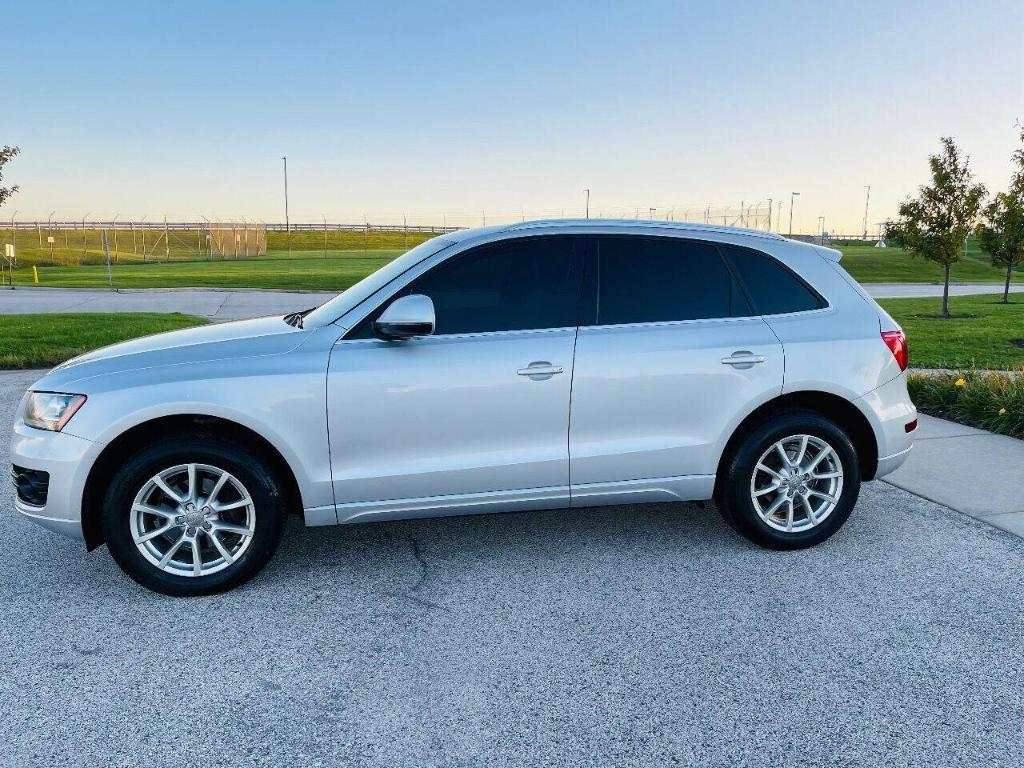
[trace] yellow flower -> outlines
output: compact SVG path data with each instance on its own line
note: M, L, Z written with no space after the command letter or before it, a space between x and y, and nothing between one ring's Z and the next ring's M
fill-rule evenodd
M998 415L1003 416L1007 413L1007 409L1004 407L998 411Z
M964 378L958 378L954 383L955 387L961 388L966 386L966 382Z

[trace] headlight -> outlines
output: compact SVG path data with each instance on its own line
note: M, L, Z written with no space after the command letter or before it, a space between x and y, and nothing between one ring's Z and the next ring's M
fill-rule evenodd
M27 399L24 420L27 425L35 428L59 432L86 401L86 395L45 392L30 392Z

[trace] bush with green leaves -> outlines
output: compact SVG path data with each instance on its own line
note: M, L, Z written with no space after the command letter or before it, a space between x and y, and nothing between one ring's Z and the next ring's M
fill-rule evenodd
M970 370L933 375L911 374L908 379L908 386L912 399L921 412L974 426L994 432L1024 439L1024 367L1008 373Z

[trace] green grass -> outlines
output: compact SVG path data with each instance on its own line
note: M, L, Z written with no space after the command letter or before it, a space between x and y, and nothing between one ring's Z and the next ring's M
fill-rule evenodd
M0 315L0 369L51 367L70 358L100 347L141 336L205 324L205 319L184 314L136 313L97 314L85 313L62 314Z
M966 371L934 376L911 375L908 379L908 388L914 402L922 412L1019 438L1024 438L1024 368L1012 376L990 372Z
M239 240L236 252L231 231L223 235L224 250L215 248L211 259L204 233L198 230L168 231L166 240L161 230L139 230L134 233L124 230L108 231L108 244L112 263L116 267L121 265L192 261L196 262L238 260L246 259L246 243L241 230L236 230ZM249 258L299 258L320 257L331 256L353 252L403 252L435 236L431 233L392 231L328 231L326 244L323 231L267 232L266 254L257 257L256 232L249 230ZM0 227L0 243L16 244L19 264L25 266L65 266L105 265L100 229L48 229L43 221L39 230L13 230ZM51 246L45 239L52 235L56 242Z
M879 302L904 329L908 336L912 368L962 368L1009 369L1024 365L1024 301L1019 300L1003 305L999 296L978 296L950 298L952 319L944 319L940 317L941 303L940 298L888 299Z
M335 254L325 258L307 253L293 253L291 258L267 257L259 259L221 260L209 262L178 262L116 265L112 269L114 288L212 287L217 288L264 288L335 291L343 290L398 256L402 252L378 250ZM40 287L108 287L107 267L98 265L41 267L37 267ZM20 268L14 272L14 285L33 285L33 276L31 268Z
M877 249L870 245L842 245L838 248L844 254L842 265L857 280L864 283L879 282L902 282L941 283L943 279L943 271L940 266L912 256L906 251L896 248ZM985 253L981 251L975 238L971 238L968 243L966 256L951 268L951 282L1003 283L1006 271L991 266ZM1016 270L1016 280L1024 280L1024 265Z

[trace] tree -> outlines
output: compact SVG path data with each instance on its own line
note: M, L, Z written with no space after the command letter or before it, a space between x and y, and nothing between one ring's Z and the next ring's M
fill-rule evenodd
M986 192L984 185L974 183L968 158L962 155L952 138L943 136L941 153L929 156L931 184L920 186L918 198L905 200L900 206L898 220L888 227L888 237L912 254L941 265L944 270L944 284L942 304L942 316L949 319L949 279L951 266L959 260L967 238L976 223Z
M3 168L7 163L20 153L20 148L5 145L0 151L0 183L3 179ZM0 186L0 207L12 195L18 191L19 187L17 185L7 188Z
M991 203L984 210L985 222L979 225L978 234L981 248L989 254L993 266L1006 268L1003 303L1009 303L1009 291L1013 269L1024 262L1024 149L1018 149L1013 153L1011 162L1016 167L1011 176L1009 188L1006 192L997 194ZM1019 137L1024 145L1024 127Z

